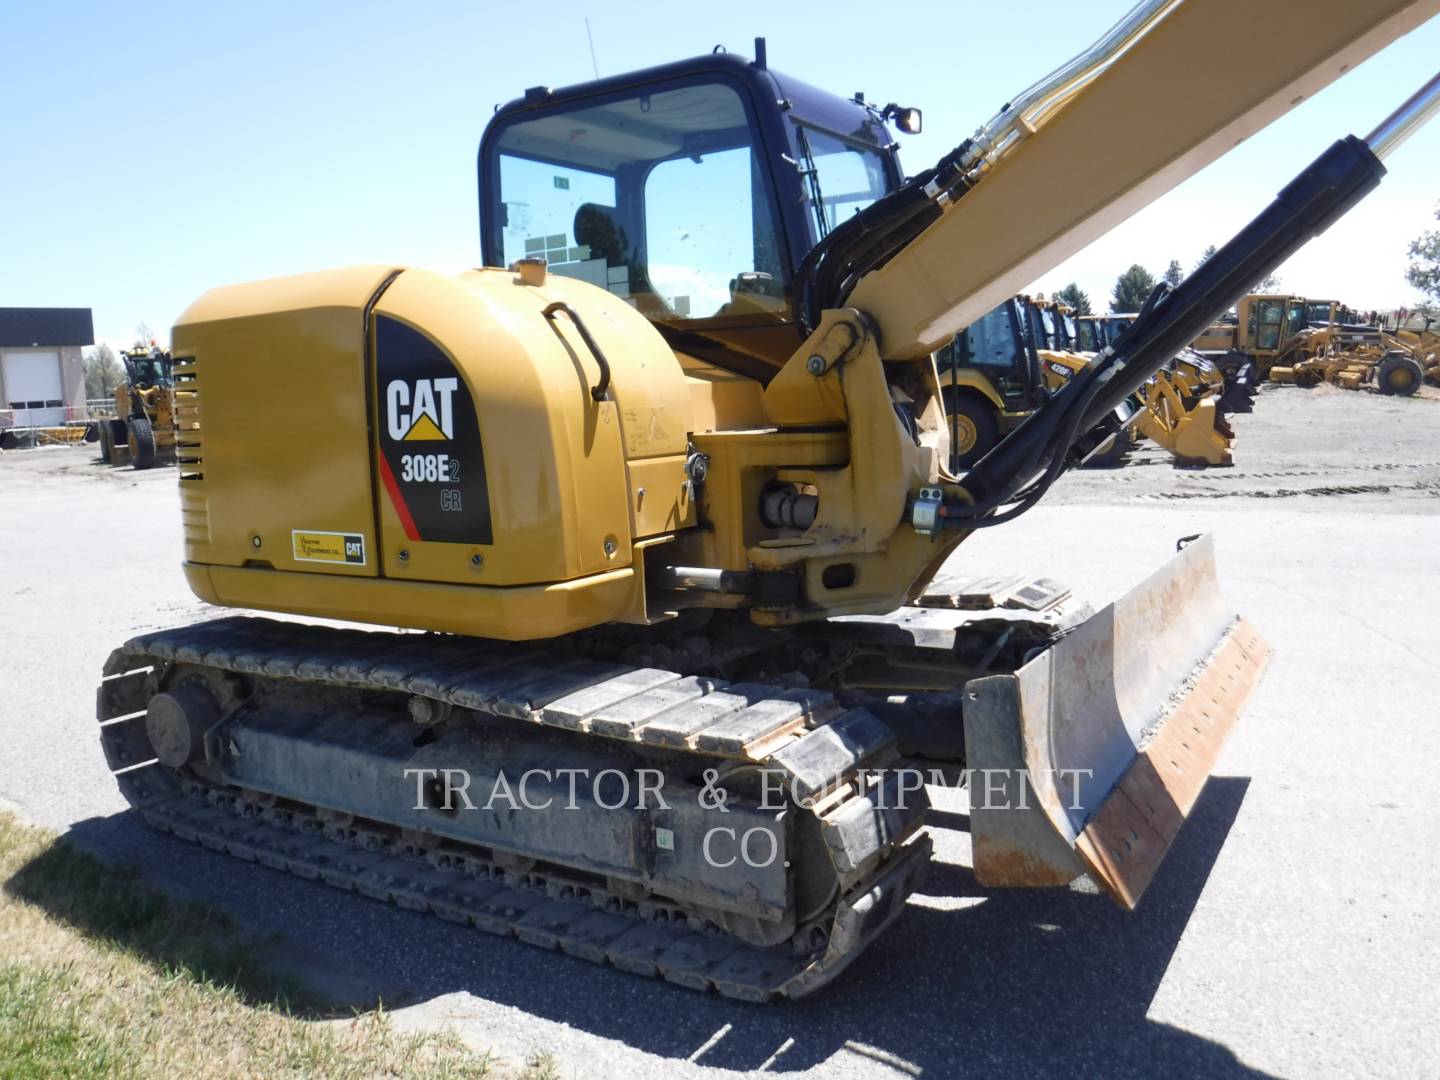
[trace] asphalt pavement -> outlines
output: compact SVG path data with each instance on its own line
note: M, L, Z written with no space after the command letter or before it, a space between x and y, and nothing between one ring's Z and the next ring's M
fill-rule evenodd
M105 469L83 447L0 454L0 798L177 897L212 900L267 940L267 958L326 991L342 1018L381 999L400 1025L453 1027L475 1046L515 1061L547 1050L567 1077L724 1077L761 1071L813 1077L950 1076L1440 1076L1440 1001L1437 668L1440 644L1440 399L1391 400L1369 393L1266 387L1254 413L1238 418L1235 469L1178 470L1160 450L1142 450L1126 468L1071 475L1029 516L964 543L952 563L966 571L1015 570L1061 578L1098 606L1139 580L1191 532L1215 532L1224 592L1276 647L1275 661L1224 750L1210 783L1138 911L1127 915L1102 897L1074 890L987 891L969 874L962 793L935 791L936 867L900 921L833 986L803 1001L752 1007L642 979L244 864L148 830L124 809L94 735L94 688L108 650L134 633L216 615L184 587L174 473Z

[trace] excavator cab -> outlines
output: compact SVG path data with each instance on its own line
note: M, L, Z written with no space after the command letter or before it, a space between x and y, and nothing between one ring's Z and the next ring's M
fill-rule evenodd
M722 52L556 90L537 86L498 110L482 138L478 162L482 251L486 266L511 266L524 259L544 259L550 273L582 279L623 298L651 321L676 349L766 382L804 339L792 312L793 284L804 255L842 222L899 186L903 175L885 117L895 116L912 128L919 123L917 111L873 107L857 95L848 101L768 69L762 38L754 61Z

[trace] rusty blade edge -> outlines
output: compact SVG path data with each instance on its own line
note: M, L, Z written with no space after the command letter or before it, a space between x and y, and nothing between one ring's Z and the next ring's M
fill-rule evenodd
M1077 838L1075 848L1091 874L1120 905L1133 911L1201 792L1230 732L1268 664L1273 650L1243 618L1235 625L1198 680L1144 749L1139 753Z

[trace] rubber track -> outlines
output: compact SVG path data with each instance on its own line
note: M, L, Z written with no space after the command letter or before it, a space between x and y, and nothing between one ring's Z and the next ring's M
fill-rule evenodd
M803 996L830 981L898 916L928 867L931 843L919 828L925 805L913 800L906 811L878 808L852 774L893 761L893 746L878 721L860 709L839 714L825 693L770 688L755 705L777 718L781 731L742 742L733 733L752 731L733 707L711 719L677 748L672 731L660 745L698 754L711 767L719 759L786 769L796 794L820 793L821 833L841 874L841 890L806 952L789 943L758 948L678 912L671 902L632 904L585 883L509 870L452 841L426 852L414 850L392 826L335 826L308 807L262 805L154 763L144 731L143 711L166 665L178 663L305 683L417 693L467 709L476 708L635 744L649 742L642 727L613 723L591 732L582 705L604 702L592 717L649 694L659 706L664 687L687 689L685 706L742 688L715 682L697 694L679 674L596 663L530 646L423 635L344 630L244 617L234 617L133 639L111 654L96 700L104 750L122 792L150 825L184 839L306 878L631 972L747 1001ZM802 705L798 729L791 714Z

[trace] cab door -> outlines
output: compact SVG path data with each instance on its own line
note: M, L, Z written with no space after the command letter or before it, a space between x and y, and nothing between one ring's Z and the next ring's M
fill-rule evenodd
M1273 352L1279 349L1286 321L1286 302L1282 299L1258 299L1251 306L1249 329L1253 352Z

